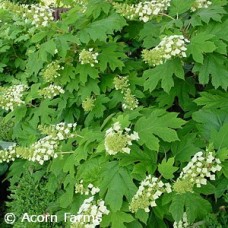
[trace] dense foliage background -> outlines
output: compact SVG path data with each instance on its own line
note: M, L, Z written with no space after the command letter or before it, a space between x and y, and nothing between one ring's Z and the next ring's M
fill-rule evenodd
M9 181L9 199L5 202L1 202L1 213L14 212L18 219L14 227L81 227L76 224L64 223L62 215L66 212L76 214L88 195L84 194L89 183L101 190L93 197L103 200L109 213L104 212L100 226L117 228L126 227L171 227L179 222L179 227L190 227L194 224L200 227L226 227L228 223L227 209L228 197L228 96L227 91L228 83L227 60L228 24L226 0L213 0L210 4L201 7L196 0L182 1L183 0L157 1L168 6L155 15L143 8L139 16L135 11L140 1L119 1L90 0L86 1L65 1L59 5L70 9L61 15L61 20L55 21L51 18L52 11L45 10L44 15L36 8L24 7L7 2L1 2L0 17L0 138L0 176ZM171 185L172 191L157 193L156 205L147 209L139 207L150 202L154 195L147 194L139 196L138 210L132 211L130 206L142 181L149 175L156 177L162 183ZM187 184L180 181L184 168L190 162L194 163L195 155L201 150L205 156L214 156L217 160L204 159L206 169L214 169L215 177L206 176L206 183L197 184L196 179L203 171L192 170L195 176L187 176ZM58 223L32 223L21 224L20 219L23 213L36 214L56 214L59 218ZM185 40L169 55L166 50L173 47L161 45L161 40L174 35L183 36ZM51 145L45 136L54 138L54 153L48 151ZM61 129L55 126L62 122L66 123L63 128L64 133L58 134ZM39 155L35 154L38 147L42 149ZM181 56L177 48L183 46ZM187 216L188 222L180 222ZM151 191L161 188L156 185ZM34 14L41 20L35 20ZM76 190L83 184L82 190ZM6 226L3 220L1 227ZM149 17L141 16L148 13Z

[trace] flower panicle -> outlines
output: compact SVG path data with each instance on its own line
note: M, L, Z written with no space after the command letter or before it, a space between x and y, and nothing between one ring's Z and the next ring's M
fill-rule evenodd
M174 184L174 190L179 193L183 193L187 191L193 191L193 187L195 186L198 188L202 186L202 185L206 185L208 180L215 180L215 174L216 172L221 170L222 169L221 162L219 159L214 156L212 152L208 152L204 153L201 150L194 155L189 163L185 166L180 174L179 178L177 180Z
M59 94L64 94L65 91L64 90L62 87L57 85L52 84L48 86L39 91L40 95L41 95L45 98L47 99L51 99L55 97L56 96L61 95Z
M100 199L98 200L96 200L94 196L92 196L88 198L84 200L84 201L80 207L78 213L77 211L77 216L75 216L75 221L71 221L71 228L84 227L94 227L99 226L101 222L104 215L108 215L110 211L107 208L104 201ZM94 219L86 220L88 221L81 219L83 216L88 216L93 218Z
M105 148L107 153L111 155L114 155L118 153L125 153L129 154L131 149L130 148L131 144L132 146L132 141L136 141L139 140L139 136L137 132L133 131L132 134L130 131L132 130L129 128L124 128L123 130L119 122L117 122L113 124L113 126L106 131L105 140Z
M171 59L175 57L182 58L183 58L187 57L186 53L187 49L186 44L191 42L182 35L173 35L171 36L165 36L158 45L154 48L150 50L144 49L142 52L142 57L145 63L146 63L150 66L155 66L160 65Z
M23 94L24 96L24 91L28 88L27 86L22 84L17 84L19 85L14 85L7 88L2 88L0 91L0 107L5 110L8 111L12 111L17 107L21 106L22 105L26 103L22 100Z
M88 184L86 188L83 182L85 181L81 180L80 179L79 184L78 182L75 186L75 193L78 193L82 195L94 195L100 192L100 189L97 187L96 187L91 183Z
M193 12L197 10L197 9L208 8L211 4L212 6L212 2L207 0L195 0L193 3L192 8L191 6L191 11Z
M13 161L20 156L16 153L16 143L12 145L5 149L1 150L0 151L0 163Z
M117 12L118 13L130 20L137 20L145 22L147 22L155 17L160 16L162 16L167 10L170 5L171 0L153 0L151 1L146 1L140 2L137 4L130 4L132 5L125 3L118 3L114 2L113 5L113 6Z
M166 192L168 193L172 192L171 186L169 183L165 183L154 176L149 175L141 182L137 192L136 193L133 197L131 202L130 205L129 209L134 213L138 211L138 209L144 209L146 213L150 211L150 207L154 207L157 206L156 201L162 194Z
M79 62L82 64L88 64L92 67L94 67L97 62L98 64L98 62L97 58L99 54L98 53L93 51L93 48L89 48L89 50L83 49L79 54Z

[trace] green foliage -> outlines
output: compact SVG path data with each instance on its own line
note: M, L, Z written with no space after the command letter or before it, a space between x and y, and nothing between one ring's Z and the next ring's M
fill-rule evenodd
M20 220L24 213L29 213L27 214L32 215L53 214L53 205L57 198L56 194L53 194L47 191L46 186L47 181L43 177L43 171L32 172L26 171L17 183L12 183L9 188L10 194L9 199L11 200L7 203L8 211L13 212L17 218L17 222L13 225L16 227L22 227L20 226L29 227L49 227L48 224L31 224L27 223L23 224Z
M168 161L163 160L161 164L158 165L158 170L162 176L166 179L170 179L174 177L173 173L177 171L178 169L178 168L173 166L174 162L174 156L173 158L169 158Z
M140 140L139 142L146 145L149 149L158 151L159 149L159 138L167 142L171 142L175 141L179 139L175 130L174 129L180 128L184 123L184 121L175 117L178 116L174 113L168 113L163 110L156 109L158 110L154 110L146 117L144 116L140 118L139 119L136 124L136 129L138 133L139 131Z
M38 126L55 125L61 122L78 124L72 137L58 140L57 158L48 159L42 166L33 161L16 158L0 164L0 175L7 171L7 177L10 181L10 199L7 203L7 211L16 213L19 217L25 212L32 214L42 214L46 212L57 214L63 227L71 227L68 223L64 224L63 213L76 214L85 199L90 196L75 193L75 186L82 180L86 188L90 183L101 190L93 197L103 200L110 213L103 216L100 226L117 228L128 227L171 227L173 223L182 220L185 211L190 225L202 224L206 227L227 227L227 216L221 211L227 211L228 161L228 99L227 90L228 86L227 59L228 27L226 0L213 0L211 5L193 10L197 0L186 1L172 0L168 8L151 17L127 17L130 11L141 4L147 4L147 1L119 1L90 0L86 1L64 1L64 5L70 4L71 8L61 15L61 20L51 21L45 27L23 19L24 9L17 5L13 5L9 8L0 6L0 97L6 104L15 99L20 105L9 111L0 106L0 159L15 142L18 148L27 148L45 137ZM159 191L149 210L140 210L136 213L132 213L129 208L132 199L138 192L142 183L150 190L149 184L142 181L149 175L154 176L162 183L174 184L194 155L200 151L212 152L221 163L213 178L207 177L207 183L188 192L180 194L163 190L161 196ZM144 60L142 54L143 50L156 50L163 37L184 36L184 38L173 51L172 44L166 43L163 54L160 48L156 54L162 54L164 61L150 67ZM112 154L108 152L106 142L107 134L124 134L125 143L127 138L132 138L121 153ZM28 86L18 101L14 95L4 93L8 87L21 84ZM44 98L41 91L53 84L62 88L64 93L56 94L51 98ZM126 79L126 90L119 90L115 84L115 78ZM125 99L126 91L130 92L131 97L137 105L126 108ZM91 60L85 63L81 61L80 54L86 51ZM123 5L118 13L114 5L119 4L135 4L133 8ZM123 129L111 129L118 121ZM49 228L55 224L46 224ZM90 53L97 53L96 58ZM17 222L14 227L22 225ZM23 227L30 226L23 223ZM149 192L147 197L152 197Z
M176 221L180 221L182 218L184 210L185 211L186 211L189 223L191 223L195 221L196 217L201 218L202 218L207 215L211 211L211 207L210 203L206 200L200 197L199 195L191 193L187 193L179 195L178 194L174 196L172 200L172 204L170 206L170 212L173 216L175 220Z

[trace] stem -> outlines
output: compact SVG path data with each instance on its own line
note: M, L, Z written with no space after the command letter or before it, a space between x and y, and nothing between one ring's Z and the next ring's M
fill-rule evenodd
M76 137L85 138L82 136L77 134Z
M159 13L159 15L168 17L169 18L173 20L177 20L171 16L164 13Z
M204 224L206 222L202 221L198 221L200 222L197 222L193 224L189 227L194 228L200 227L199 226Z
M68 152L55 152L58 154L73 154L75 152L71 151L66 151Z

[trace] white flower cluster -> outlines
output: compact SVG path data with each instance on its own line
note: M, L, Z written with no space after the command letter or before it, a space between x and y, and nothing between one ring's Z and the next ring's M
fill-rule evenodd
M0 150L0 163L14 161L16 157L17 158L19 157L16 152L16 144L15 144L10 146L6 149L2 150Z
M91 48L88 50L83 49L80 53L79 56L79 62L82 64L90 64L91 67L94 67L94 64L98 63L97 56L98 58L98 54L97 52L93 52L93 48Z
M139 138L138 133L134 131L133 133L130 133L131 129L130 128L126 128L122 129L120 124L121 123L117 122L113 124L113 126L106 131L105 140L105 148L108 154L113 155L117 154L118 152L130 154L130 150L129 146L132 145L132 141L134 140L138 140Z
M53 9L49 8L48 6L34 5L23 5L23 6L25 10L22 16L25 20L26 24L28 22L30 22L37 27L42 26L46 27L54 19L52 13L53 15Z
M86 99L82 101L82 108L83 108L85 112L89 112L92 111L95 106L95 101L97 100L93 97L87 97Z
M130 205L129 209L134 213L138 211L138 209L144 209L146 213L150 211L149 207L153 207L157 206L156 202L155 201L165 192L169 193L172 192L171 185L168 183L164 183L160 180L157 178L150 175L148 175L141 183L137 192L133 197Z
M56 0L43 0L39 1L44 5L47 6L55 6L57 2Z
M132 110L138 107L138 103L139 103L137 99L132 93L131 89L128 87L130 86L129 82L128 77L122 77L119 76L115 77L113 82L116 90L120 90L122 94L124 94L122 107L123 109L127 109Z
M60 94L63 94L65 91L61 88L63 87L56 85L52 84L44 88L40 91L40 96L41 94L44 98L51 99Z
M100 193L100 189L97 187L96 187L92 184L90 182L86 188L83 184L83 180L80 180L79 184L76 184L75 187L75 193L80 193L82 195L90 195L88 194L94 195L98 193L99 191Z
M142 52L142 56L143 60L151 66L154 66L162 64L174 57L178 57L181 58L186 57L186 51L187 49L185 44L191 42L182 35L170 35L172 36L167 36L162 39L161 41L154 49L150 50L144 49Z
M77 124L75 123L68 123L62 122L55 125L45 126L40 125L38 128L42 133L47 135L39 140L33 144L28 148L29 154L28 160L34 161L38 161L41 165L46 161L57 157L57 155L55 152L59 145L59 142L66 139L71 138L75 136L75 133L72 132L76 130L75 129Z
M124 94L124 98L123 98L124 100L122 106L123 109L126 109L133 110L138 107L138 101L136 97L132 94L130 89L129 90L128 88Z
M178 222L175 221L173 225L173 228L185 228L189 227L190 224L188 222L187 215L185 211L183 214L183 216L182 220L181 220Z
M125 3L113 3L113 5L117 12L124 16L125 17L131 20L137 19L144 22L148 22L150 20L155 16L161 15L161 17L166 10L167 10L170 5L171 0L152 0L150 1L146 1L140 2L137 4L129 5Z
M180 186L182 186L181 183L184 183L186 179L187 181L189 186L193 186L192 187L196 184L197 187L201 187L201 185L206 185L207 183L207 179L214 180L215 180L215 172L219 171L222 169L221 165L221 161L217 158L214 157L212 152L209 152L205 154L204 153L200 151L200 152L196 153L189 163L188 163L186 167L184 167L177 181L174 185L174 187L175 191L179 192L183 192Z
M28 147L16 147L16 145L10 147L6 150L4 150L0 151L0 162L7 161L7 162L19 157L35 162L36 161L40 163L42 165L46 161L57 157L56 150L59 146L60 141L77 136L74 132L77 124L75 123L66 123L62 122L60 123L55 125L47 126L41 126L37 127L42 131L43 134L47 135L36 142L32 144ZM91 188L92 192L94 192L98 189L95 188Z
M198 9L204 8L208 8L212 3L211 1L205 0L195 0L195 1L192 6L191 9L193 12L197 10Z
M170 5L171 0L153 0L149 1L141 2L140 3L136 5L135 13L139 16L139 20L146 22L150 20L153 16L156 16L160 14L167 10Z
M0 107L3 109L7 111L11 110L12 111L15 109L13 108L20 106L25 103L22 99L23 93L26 90L27 86L20 84L18 85L14 85L8 88L1 88L0 93Z
M129 82L128 77L126 77L116 76L113 81L113 83L115 87L116 90L120 90L121 92L122 93L123 93L128 89L130 85Z
M61 67L59 63L59 61L54 61L52 62L46 66L46 67L42 72L42 76L46 82L53 82L56 78L60 76L59 70L65 69L63 68L65 67Z
M51 138L57 141L61 141L70 138L75 137L76 135L74 132L76 128L77 124L75 123L69 123L61 122L55 125L45 126L41 125L38 127L40 131L44 134L48 134L47 135L51 136Z
M109 211L105 205L105 202L102 200L97 200L97 202L94 198L94 196L89 197L91 198L85 199L83 203L79 209L78 213L78 217L75 222L71 224L71 228L81 227L90 228L94 228L97 226L99 226L102 220L103 215L108 215L110 211ZM83 221L80 221L80 217L81 219L83 215L85 216L89 216L89 218L93 218L86 221L82 219L81 220Z
M56 159L57 155L55 152L55 151L58 147L58 141L54 139L50 136L45 136L47 137L42 138L30 146L29 150L31 151L31 155L28 158L28 160L35 162L36 161L40 163L41 165L46 161L50 160L52 157Z

